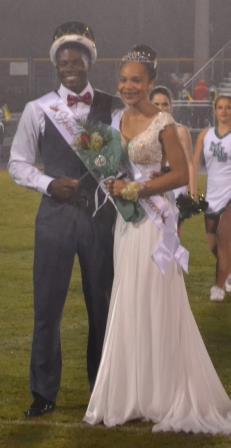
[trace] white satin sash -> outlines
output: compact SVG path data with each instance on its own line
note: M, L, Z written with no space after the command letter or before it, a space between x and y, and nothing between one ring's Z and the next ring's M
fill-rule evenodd
M72 146L75 138L77 134L81 132L82 128L81 123L78 122L70 108L65 104L61 97L54 92L50 92L37 100L38 104L44 112L49 118L52 122L58 131L76 154L78 157L78 151Z
M189 252L181 245L177 232L177 226L178 210L173 199L172 203L168 198L168 192L165 196L157 195L152 196L146 199L140 199L139 201L147 216L158 228L161 232L161 239L153 251L151 257L156 263L163 274L165 273L170 263L175 260L180 267L186 272L188 273ZM160 172L160 164L149 166L142 166L142 171L138 166L131 162L133 172L134 180L138 182L143 182L149 179L151 174L156 171Z

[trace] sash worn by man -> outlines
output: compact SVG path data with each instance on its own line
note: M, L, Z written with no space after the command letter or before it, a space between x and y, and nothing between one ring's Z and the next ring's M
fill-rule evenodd
M12 146L9 164L9 172L17 184L31 188L43 194L36 221L34 268L34 299L35 315L30 378L33 401L30 407L24 414L28 417L38 416L54 410L61 377L61 364L60 323L71 276L75 255L78 254L82 277L82 283L89 321L89 332L87 352L87 365L90 387L93 387L100 359L105 329L113 275L113 226L115 215L114 207L109 202L92 218L94 207L94 196L97 185L81 161L71 148L65 133L60 131L66 126L67 134L75 134L74 123L88 118L110 124L112 111L118 104L118 100L110 95L93 89L88 80L88 73L97 56L94 37L90 28L81 22L69 22L62 25L56 30L50 52L51 61L56 67L61 84L57 92L51 92L43 97L27 104L21 118ZM42 172L36 166L36 161L39 153L44 167Z

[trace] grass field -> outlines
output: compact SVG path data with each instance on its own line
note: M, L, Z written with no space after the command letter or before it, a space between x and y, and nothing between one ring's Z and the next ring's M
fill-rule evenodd
M58 399L57 411L51 415L29 421L24 418L23 412L31 401L28 385L28 376L33 318L32 287L33 239L34 219L39 201L39 195L16 186L10 180L6 172L1 171L0 176L0 270L1 323L0 332L1 356L0 367L0 447L17 448L37 447L48 448L124 447L133 448L164 447L173 448L226 448L231 447L231 438L181 434L151 434L151 424L131 423L115 429L106 429L102 426L91 428L81 422L89 397L85 361L86 336L87 326L85 308L83 303L78 265L76 262L64 315L62 329L63 355L63 370L62 385ZM208 299L209 288L213 284L214 268L214 260L208 251L204 233L202 216L197 216L184 224L184 244L190 251L190 272L186 279L191 306L213 362L227 391L231 397L231 295L227 296L223 303L211 303Z

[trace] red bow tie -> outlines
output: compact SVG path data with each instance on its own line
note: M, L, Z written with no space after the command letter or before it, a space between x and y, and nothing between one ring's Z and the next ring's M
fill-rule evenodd
M86 92L85 94L81 96L82 95L75 96L77 95L72 95L68 94L67 99L67 105L70 107L79 103L77 102L82 102L88 105L90 105L92 102L92 97L90 92Z

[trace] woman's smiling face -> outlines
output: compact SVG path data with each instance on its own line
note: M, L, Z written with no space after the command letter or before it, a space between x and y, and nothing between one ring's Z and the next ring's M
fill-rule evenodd
M144 64L134 61L123 63L120 72L118 87L118 90L124 103L128 105L134 105L147 98L149 95L150 90L153 86L153 80L150 80L148 72Z

